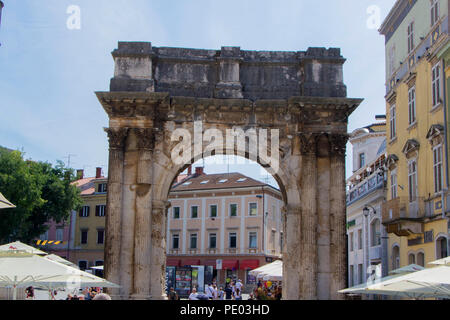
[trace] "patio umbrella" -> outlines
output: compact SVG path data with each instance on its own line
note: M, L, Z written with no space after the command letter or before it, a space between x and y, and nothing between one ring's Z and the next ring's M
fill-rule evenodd
M450 267L446 266L438 266L440 267L426 269L419 271L401 275L396 275L380 279L370 283L356 287L341 290L338 292L345 293L376 294L389 295L398 297L417 298L427 298L431 297L436 298L450 298Z
M448 257L434 261L429 263L429 264L434 265L450 265L450 256Z
M44 256L44 258L57 262L61 263L65 265L70 266L74 268L79 269L79 267L75 264L57 255L53 254L49 254L49 255Z
M45 288L49 290L64 287L79 287L83 286L90 287L119 287L119 286L106 280L88 273L34 254L22 252L0 252L0 286L5 287L13 287L13 299L15 300L17 296L17 288L22 288L30 286Z
M425 268L419 265L413 264L400 268L396 269L390 272L390 274L402 274L414 272L424 270Z
M268 273L263 276L263 280L266 281L282 281L283 279L283 272L282 267L277 269L268 272Z
M19 241L14 242L2 245L0 245L0 252L23 252L41 255L47 255L47 253L45 252L28 245L23 243Z
M282 262L281 260L277 260L273 262L249 271L249 274L253 276L257 276L262 273L266 272L272 269L281 267L282 269Z
M15 208L16 206L9 201L0 193L0 209Z

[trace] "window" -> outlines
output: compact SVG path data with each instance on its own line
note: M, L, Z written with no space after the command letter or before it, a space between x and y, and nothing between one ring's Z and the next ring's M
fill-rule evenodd
M228 181L228 179L222 179L217 182L219 183L224 183Z
M416 160L414 160L409 163L408 167L408 171L409 191L409 201L412 202L416 201L417 197L417 165Z
M249 235L249 248L256 249L257 247L257 233L255 232L250 232Z
M392 250L392 270L398 269L400 266L400 250L398 246L394 246Z
M247 180L247 178L241 178L236 181L238 182L243 182Z
M380 225L380 221L377 219L375 219L371 224L371 247L378 246L382 243L381 242Z
M365 153L360 153L359 156L359 168L361 168L365 166Z
M411 22L408 26L407 34L408 44L408 54L411 53L414 49L414 22Z
M179 249L179 234L173 234L172 237L172 249Z
M437 259L441 259L446 257L448 256L447 243L447 238L445 237L441 237L436 240L437 258Z
M81 244L87 244L88 236L88 230L81 230Z
M392 141L395 137L396 139L396 106L394 105L392 105L390 109L390 138Z
M90 208L89 206L83 206L80 210L79 212L79 216L82 217L87 217L89 216Z
M437 22L439 19L439 1L437 0L432 0L431 5L431 26L434 26Z
M270 241L271 250L275 250L275 243L276 231L273 231L272 229Z
M197 234L195 233L190 235L190 249L197 249Z
M354 266L352 265L350 265L350 270L349 283L349 287L355 286L354 285Z
M48 240L48 229L46 232L40 235L40 240Z
M353 252L354 250L354 245L353 232L350 233L349 242L350 252Z
M425 266L425 262L424 264L425 259L424 254L423 252L419 252L417 255L417 264L423 267Z
M102 183L98 185L98 192L107 192L107 183Z
M392 171L394 172L391 172L391 199L393 199L397 198L397 175L396 171Z
M216 249L216 238L217 238L215 233L211 233L210 235L209 233L209 248L212 249Z
M416 105L415 90L415 86L414 86L410 88L408 92L409 110L409 125L411 125L415 123L416 121Z
M443 185L443 180L442 159L442 147L441 145L436 147L433 150L433 159L434 179L434 185L435 193L442 191Z
M98 229L97 232L97 244L104 244L104 229Z
M415 256L412 252L410 255L409 253L408 260L408 264L415 264L416 262Z
M95 215L99 217L104 217L105 215L106 205L97 205L96 207L96 211Z
M362 238L362 229L359 229L358 232L358 249L361 250L362 248L363 239Z
M213 218L217 217L217 205L210 205L210 217Z
M432 69L432 106L435 107L440 104L440 86L441 88L440 81L440 65L438 62Z
M173 207L173 219L180 219L180 207Z
M194 219L198 218L198 206L191 206L191 218Z
M103 270L96 269L94 272L96 276L101 277L103 277ZM102 266L104 265L104 261L102 260L98 260L96 261L95 262L95 266Z
M183 185L187 186L193 183L191 182L186 182L184 183L183 184Z
M83 271L87 269L88 267L88 261L81 260L83 261L79 261L78 264L80 270Z
M206 181L203 181L199 184L206 184L210 181L208 180L204 180Z
M230 233L229 236L229 248L237 248L237 234L235 233Z
M237 204L230 204L230 217L236 217L237 215Z
M362 284L364 282L363 271L363 266L362 264L358 264L358 284Z
M56 231L56 241L63 241L64 229L62 228L57 228Z
M249 216L257 216L257 203L249 203Z
M394 73L395 65L395 46L392 46L389 51L389 69L388 74L389 72L389 77Z

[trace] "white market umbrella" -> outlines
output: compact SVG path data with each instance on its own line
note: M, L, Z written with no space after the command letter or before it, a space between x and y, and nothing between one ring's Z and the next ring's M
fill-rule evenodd
M88 273L60 263L33 254L20 252L12 253L4 252L0 254L0 286L6 287L13 286L13 298L15 301L17 294L17 288L22 288L30 286L45 288L49 290L64 287L79 287L83 286L90 287L119 287L119 286L106 280Z
M433 261L428 264L435 265L450 265L450 256L448 256L448 257L434 261Z
M53 254L49 254L49 255L44 256L44 258L49 259L49 260L61 263L65 265L70 266L74 268L79 269L79 267L75 264L57 255Z
M100 270L104 270L104 266L94 266L90 267L91 269Z
M17 207L8 200L0 193L0 209L14 208Z
M266 281L282 281L283 279L283 271L281 267L270 272L263 276L263 280Z
M276 269L280 267L282 268L282 262L281 260L277 260L273 262L249 271L249 274L253 276L257 276L258 278L258 275L263 273L268 272L271 270Z
M355 287L339 291L339 292L343 293L378 294L395 296L399 297L416 298L426 298L430 297L439 298L450 298L450 267L446 266L438 266L440 267L426 269L419 271L407 274L390 276L358 287Z
M419 265L414 264L410 264L410 265L400 268L394 270L388 273L393 274L402 274L414 272L424 270L425 268Z
M7 243L9 244L0 245L0 252L23 252L35 254L40 255L47 255L47 253L31 246L23 243L19 241L14 241L16 242Z

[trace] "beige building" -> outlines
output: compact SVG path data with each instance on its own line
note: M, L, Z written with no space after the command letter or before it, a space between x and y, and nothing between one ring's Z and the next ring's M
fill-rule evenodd
M283 204L281 193L278 189L239 173L219 174L205 174L202 167L197 167L195 173L187 177L173 186L169 196L170 204L167 225L167 243L166 247L167 259L167 266L205 266L205 282L209 282L214 279L220 284L224 284L227 279L237 278L242 280L244 284L254 284L254 279L248 275L248 271L272 261L281 258L281 249L283 245L283 224L284 218L281 213Z

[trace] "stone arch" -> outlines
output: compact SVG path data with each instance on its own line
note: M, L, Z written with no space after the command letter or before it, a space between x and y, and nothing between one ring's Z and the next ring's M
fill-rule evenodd
M177 162L171 157L175 147L171 134L178 129L184 129L194 137L186 145L197 141L195 126L201 123L201 134L214 127L220 133L233 128L264 130L279 130L279 146L265 148L278 155L280 171L271 173L280 185L286 204L284 209L286 225L283 253L283 272L286 280L283 284L283 299L339 299L344 297L337 292L346 287L347 264L346 259L345 155L348 117L363 100L347 98L342 76L342 65L345 60L337 49L310 48L303 52L279 52L265 53L242 51L237 47L225 47L218 51L174 48L155 48L149 43L119 43L118 49L113 52L116 68L109 92L97 92L97 97L108 115L109 163L105 252L105 275L107 279L121 285L120 289L110 291L115 299L165 299L164 285L165 269L165 224L168 205L167 197L174 178L191 162L204 156L206 151L204 141L181 161ZM225 145L217 154L240 151ZM243 151L244 156L250 156L251 143ZM257 78L257 74L271 74L263 80ZM257 162L264 165L264 159L257 157Z

